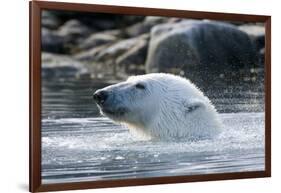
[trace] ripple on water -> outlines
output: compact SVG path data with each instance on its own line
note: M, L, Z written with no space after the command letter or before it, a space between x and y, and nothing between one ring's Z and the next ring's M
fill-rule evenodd
M224 130L222 134L215 139L211 140L191 141L175 141L165 142L149 140L149 141L137 139L129 133L127 129L120 125L117 125L108 119L103 117L91 118L79 118L45 119L42 122L42 170L43 183L49 183L79 181L107 179L126 178L147 177L171 175L184 175L228 172L243 171L264 170L264 113L231 113L227 114L220 114L224 124Z

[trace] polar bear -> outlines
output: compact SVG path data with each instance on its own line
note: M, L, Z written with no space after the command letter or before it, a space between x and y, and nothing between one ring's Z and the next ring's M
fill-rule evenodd
M123 123L128 126L130 130L149 138L164 139L185 139L192 140L212 138L218 135L221 130L221 122L215 108L207 97L192 83L187 79L175 75L163 73L153 73L149 74L128 77L127 81L112 85L98 90L94 93L93 97L99 108L101 113L116 122Z

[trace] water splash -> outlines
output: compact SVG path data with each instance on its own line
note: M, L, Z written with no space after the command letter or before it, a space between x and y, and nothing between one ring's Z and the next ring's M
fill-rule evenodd
M78 118L46 119L42 121L43 130L42 135L42 172L43 182L48 183L67 181L84 180L93 180L138 177L170 175L179 175L212 173L216 172L260 170L264 170L264 113L231 113L220 115L223 121L224 129L220 136L214 139L194 141L174 141L166 142L154 140L144 140L136 139L125 127L115 124L108 119L103 117L93 118Z

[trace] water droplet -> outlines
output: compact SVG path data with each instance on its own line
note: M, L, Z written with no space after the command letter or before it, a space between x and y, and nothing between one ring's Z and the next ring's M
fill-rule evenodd
M124 157L120 156L116 156L115 159L117 160L121 160L126 159Z

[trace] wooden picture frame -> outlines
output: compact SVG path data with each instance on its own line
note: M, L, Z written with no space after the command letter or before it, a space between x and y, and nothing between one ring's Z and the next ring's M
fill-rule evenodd
M32 192L56 191L65 190L69 190L97 188L130 186L175 183L206 181L251 178L271 177L271 17L262 15L254 15L206 12L177 10L147 8L116 6L111 6L88 4L54 2L40 1L29 1L30 17L30 102L30 162L30 174L29 178L30 184L28 189ZM256 22L264 22L266 31L265 34L265 79L264 77L265 92L265 171L257 171L226 173L211 174L184 176L168 176L148 178L126 179L79 182L68 183L48 184L42 184L41 179L41 11L45 9L55 10L90 12L110 13L134 15L165 16L185 18L235 21Z

